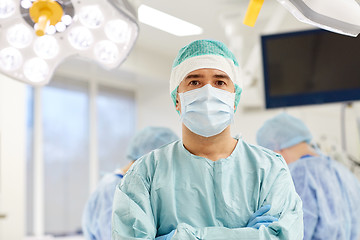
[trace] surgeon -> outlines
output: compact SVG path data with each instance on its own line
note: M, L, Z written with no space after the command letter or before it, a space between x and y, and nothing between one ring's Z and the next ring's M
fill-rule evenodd
M127 158L130 160L129 164L120 169L116 170L115 172L106 174L99 183L95 191L93 192L88 200L83 213L82 224L82 229L86 240L111 240L111 218L113 199L116 186L121 180L132 164L143 155L157 148L179 139L177 135L174 132L167 128L161 127L147 127L136 133L129 146L127 153Z
M304 239L308 240L312 239L335 240L341 239L356 240L360 239L359 232L360 234L360 186L359 182L351 172L339 163L321 153L318 149L314 149L310 144L312 136L308 129L301 120L286 113L282 113L266 121L262 127L257 131L257 143L262 146L277 152L283 156L288 165L291 172L295 187L303 202L304 222Z
M113 208L112 240L129 239L179 239L183 240L208 239L284 239L299 240L303 238L303 220L301 200L296 192L286 163L280 155L266 149L249 144L242 140L231 136L230 127L242 91L239 65L234 56L222 42L211 40L197 40L181 49L173 64L170 80L170 91L173 102L182 122L182 139L155 150L139 159L132 167L116 189Z

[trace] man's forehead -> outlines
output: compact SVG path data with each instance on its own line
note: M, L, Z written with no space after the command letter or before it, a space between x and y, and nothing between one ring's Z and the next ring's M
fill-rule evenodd
M211 75L221 77L221 76L225 78L230 78L225 72L218 69L208 68L204 68L202 69L198 69L191 72L186 75L184 79L191 78L196 76L197 77L202 77L206 75Z

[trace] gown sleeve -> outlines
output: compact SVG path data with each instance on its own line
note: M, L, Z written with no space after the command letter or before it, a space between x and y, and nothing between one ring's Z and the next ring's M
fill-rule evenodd
M154 239L156 235L156 229L150 201L149 191L149 187L142 178L142 177L133 172L125 176L122 182L116 189L114 199L112 221L112 240L149 239Z

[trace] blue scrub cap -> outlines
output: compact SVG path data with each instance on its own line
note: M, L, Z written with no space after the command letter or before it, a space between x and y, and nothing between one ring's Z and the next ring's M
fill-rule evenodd
M310 143L312 136L309 130L306 126L301 120L283 112L270 119L266 121L263 125L257 132L256 136L256 140L259 145L272 150L281 150L290 147L299 143L304 142Z
M131 141L127 153L127 157L131 160L136 160L142 156L162 146L172 142L178 140L179 138L173 131L168 128L160 127L147 127L136 133Z
M170 93L175 106L176 102L177 89L182 80L192 71L205 68L211 68L220 70L226 73L234 83L235 89L235 108L238 105L242 89L240 73L241 75L239 64L234 55L227 47L224 43L214 40L197 40L180 49L178 54L173 63L170 81Z

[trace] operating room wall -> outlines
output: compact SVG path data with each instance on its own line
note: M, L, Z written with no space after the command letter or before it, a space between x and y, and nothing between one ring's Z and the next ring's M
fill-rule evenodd
M169 93L169 79L173 58L145 49L140 46L136 46L134 50L122 67L121 70L131 72L135 74L133 82L135 82L137 111L137 130L147 126L161 126L168 127L180 136L181 136L181 126L178 115L173 106Z
M168 127L181 137L181 124L179 116L175 109L169 94L169 88L167 84L161 84L157 85L145 85L141 87L137 90L137 98L138 114L137 112L138 120L138 128L140 129L146 126L152 125L153 126L161 126Z
M0 215L4 216L0 218L0 239L22 239L25 231L25 144L24 140L26 135L25 126L25 85L19 82L10 79L0 74Z

